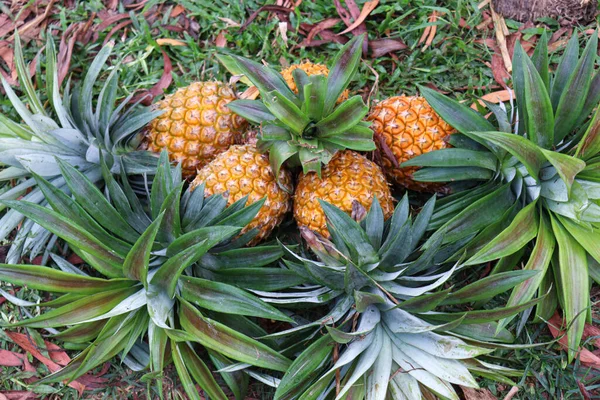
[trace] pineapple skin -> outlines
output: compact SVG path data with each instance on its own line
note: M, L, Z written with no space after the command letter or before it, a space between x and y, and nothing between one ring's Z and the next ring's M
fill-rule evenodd
M195 82L186 87L181 88L157 103L155 108L165 110L163 114L151 122L147 130L144 146L147 150L157 153L164 149L168 149L170 160L181 164L183 176L187 178L195 176L198 170L211 161L219 154L226 150L232 145L240 142L242 134L247 126L247 121L234 113L227 107L228 103L237 99L235 92L229 85L217 81L213 82Z
M326 218L318 199L329 202L347 213L351 215L353 201L358 201L366 210L370 209L374 197L377 197L386 219L392 215L394 209L393 200L388 183L379 166L362 155L353 151L345 150L337 153L321 171L321 179L314 171L307 174L300 174L294 198L294 216L298 225L305 227L326 237L330 237L326 224Z
M292 177L288 169L282 168L279 175L279 184L270 165L268 156L259 152L253 145L248 144L244 145L234 145L219 155L215 159L198 171L196 178L191 183L192 189L204 182L205 186L205 196L228 193L228 206L248 195L247 206L266 197L265 202L254 219L241 231L242 234L254 228L258 228L259 232L249 245L254 246L269 236L275 227L281 223L286 213L291 210Z
M372 128L375 136L380 139L375 141L381 154L384 170L389 178L394 182L411 190L428 192L437 191L443 189L443 184L437 183L420 182L413 180L412 175L419 167L397 168L383 149L379 140L383 140L394 155L398 165L415 157L432 151L450 147L448 140L451 134L455 132L453 128L439 117L422 96L395 96L384 100L373 106L367 120L372 122Z
M327 66L323 64L314 63L310 62L303 62L305 63L291 65L291 66L281 71L281 74L289 88L295 93L297 94L298 90L292 74L294 70L299 69L305 72L308 76L317 75L321 75L328 76L329 70ZM348 99L349 95L349 91L346 89L340 96L337 101L337 105L338 104Z

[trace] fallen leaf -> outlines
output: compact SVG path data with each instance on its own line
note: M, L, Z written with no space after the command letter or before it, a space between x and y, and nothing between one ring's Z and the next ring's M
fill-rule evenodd
M178 16L186 11L184 7L181 5L177 5L172 9L170 17L174 18Z
M486 389L482 389L478 390L461 386L464 396L465 400L498 400L490 391Z
M308 34L306 39L308 42L312 42L312 41L316 35L327 29L331 28L338 24L341 20L340 18L328 18L314 25Z
M167 38L161 38L156 40L156 42L161 46L165 45L176 46L186 46L188 45L184 42L180 40L173 39Z
M580 392L585 400L591 400L591 398L590 394L585 387L581 381L578 380L576 381L579 388Z
M360 25L361 25L368 15L376 8L379 3L379 0L371 0L373 1L368 1L364 4L363 8L360 13L359 17L346 29L337 35L341 35L352 31Z
M501 55L495 52L492 56L491 65L491 69L494 80L502 86L507 88L507 81L511 79L511 75L507 70Z
M227 41L224 35L224 31L220 31L215 40L215 43L216 47L223 48L227 46Z
M556 338L560 336L559 343L563 349L568 349L568 341L567 337L565 333L561 328L563 325L563 321L559 314L555 313L552 318L550 318L547 325L550 331L554 338ZM582 364L593 368L600 369L600 358L590 351L584 348L580 348L577 356Z
M37 395L35 393L28 391L1 391L0 393L5 399L10 400L28 400L37 398Z
M409 47L400 39L383 38L369 41L369 47L373 58L377 58L387 54L406 49Z
M24 350L28 352L39 361L43 363L52 373L59 370L63 367L50 359L42 355L38 349L33 345L26 335L14 332L8 332L7 330L6 334L19 346ZM68 383L68 387L69 386L77 390L81 395L85 389L85 386L76 380L75 380Z
M19 354L6 350L0 349L0 366L13 367L15 367L23 365L22 359L17 355Z

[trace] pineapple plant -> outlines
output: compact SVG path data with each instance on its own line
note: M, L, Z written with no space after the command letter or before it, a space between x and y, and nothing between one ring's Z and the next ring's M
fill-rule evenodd
M227 194L227 200L229 205L247 198L248 205L264 200L263 204L256 216L241 232L243 234L255 228L259 231L248 245L254 245L268 237L276 226L282 222L285 215L291 208L290 194L292 190L292 176L286 168L280 169L278 178L274 174L267 156L261 153L253 145L247 144L245 145L235 145L219 155L211 162L199 171L191 186L192 190L198 186L203 185L205 195Z
M141 148L158 153L164 149L169 150L170 160L181 164L183 173L186 178L194 177L198 170L232 145L240 142L247 124L245 120L232 112L228 107L229 103L238 98L233 87L223 82L195 82L186 87L180 88L174 93L154 105L156 109L163 111L161 115L155 118L147 127L145 139Z
M338 152L322 170L320 177L314 172L300 174L294 197L294 216L298 226L305 227L328 238L328 233L325 214L320 204L320 199L334 204L348 214L352 213L354 203L360 204L362 207L369 208L376 197L379 201L385 219L390 217L394 209L392 196L387 182L379 166L362 155L352 151L347 150Z
M510 376L520 377L521 372L486 363L476 357L491 353L495 346L485 340L510 342L513 336L504 328L495 336L493 319L514 314L531 306L536 300L518 306L484 310L453 312L450 306L489 299L535 275L536 271L512 271L477 281L458 290L441 288L461 264L443 263L447 250L440 242L426 251L419 251L421 240L435 208L435 197L428 202L413 222L409 216L408 199L405 195L386 224L383 209L375 199L369 211L355 203L355 220L338 208L326 202L322 202L332 240L322 239L304 227L302 233L312 254L301 252L282 243L285 267L305 278L306 284L280 292L259 292L265 302L287 306L330 304L330 311L319 319L271 336L280 337L306 332L304 339L291 338L297 343L291 351L299 354L282 379L275 394L275 400L306 398L323 399L414 399L427 398L460 399L452 384L476 388L475 375L492 377L512 386ZM439 306L446 306L445 312L433 312ZM478 333L488 331L487 339ZM495 345L510 347L507 343Z
M20 212L66 241L71 249L83 259L93 272L93 277L55 254L51 255L58 268L17 264L0 264L0 280L38 290L62 294L49 302L28 304L43 309L41 314L9 325L34 328L59 329L52 337L82 351L66 367L42 379L40 383L52 383L75 379L88 371L117 356L134 371L148 369L159 378L165 366L172 361L189 399L200 399L196 384L213 399L228 399L206 364L212 362L219 370L240 362L247 367L220 373L237 399L244 399L249 375L261 374L254 367L285 372L291 361L251 335L261 336L260 328L249 330L252 323L244 317L291 321L286 315L247 291L217 279L210 268L224 263L230 266L243 264L247 271L254 271L278 259L283 253L278 246L260 248L241 248L251 236L238 237L239 233L254 217L262 203L245 207L245 200L228 206L221 194L205 198L202 190L184 192L180 168L172 169L166 151L161 156L151 192L145 203L136 197L123 172L120 183L114 178L108 166L101 161L102 170L110 200L82 173L65 161L57 161L72 198L35 172L33 176L52 209L26 201L3 201L4 205ZM204 347L206 356L201 356L194 347ZM162 380L158 378L159 393L162 393ZM238 284L244 273L237 272ZM239 320L232 320L227 316L237 316Z
M393 182L414 191L443 191L442 184L436 183L415 181L411 175L419 168L415 167L401 167L400 164L422 154L449 147L448 140L454 131L452 127L439 117L423 97L419 96L394 96L381 101L372 107L367 119L372 122L372 127L382 162L384 171Z
M430 229L440 229L428 240L431 244L440 236L445 243L466 241L467 265L498 260L494 272L499 273L513 266L525 256L525 269L540 272L514 289L509 300L509 306L524 303L536 296L542 300L535 309L536 320L547 321L560 305L568 330L568 359L573 361L581 340L585 322L590 319L590 287L592 281L600 282L600 138L598 134L600 123L600 75L594 72L598 37L594 33L580 56L577 34L571 39L555 71L550 71L546 35L542 36L531 59L518 43L514 51L512 80L515 98L508 104L487 104L492 116L489 120L479 113L451 99L426 88L421 88L422 94L441 117L458 131L449 138L453 148L434 151L407 161L402 166L423 168L413 174L414 179L426 182L453 181L456 193L442 200L439 208L432 218ZM499 326L504 327L512 320L506 317Z
M358 67L363 40L362 36L353 39L342 48L335 58L331 71L324 66L312 64L303 64L291 67L280 74L270 68L241 57L233 56L220 56L221 60L232 73L242 74L257 87L261 95L261 100L237 100L228 105L232 110L258 126L257 149L267 152L272 168L277 174L284 164L293 171L295 167L302 167L294 197L294 215L299 225L309 227L327 236L325 217L317 198L327 199L349 213L354 199L368 209L374 198L378 196L387 216L391 215L392 199L388 184L379 168L356 151L375 151L372 132L367 121L363 121L369 110L359 95L346 100L344 93Z
M338 151L346 149L358 151L374 151L373 133L369 127L369 123L363 120L368 112L368 108L360 96L354 96L337 105L337 100L349 84L359 65L363 36L353 39L343 46L334 59L329 75L309 75L300 68L294 69L292 73L296 87L297 94L290 88L281 74L269 67L245 58L233 55L222 55L218 56L222 63L234 74L242 74L260 91L261 100L237 100L227 104L231 110L252 123L259 125L257 146L260 150L269 154L269 159L276 176L284 163L290 168L301 167L305 174L314 170L320 176L322 166L327 164Z
M61 174L58 159L68 163L77 168L89 179L100 184L103 178L99 161L103 156L112 173L144 174L152 175L156 168L156 156L148 152L137 150L141 137L140 129L161 113L130 103L133 93L117 104L118 74L118 64L103 82L99 79L103 66L110 57L113 45L109 43L101 49L89 67L82 83L71 88L67 85L61 97L58 81L56 54L53 39L49 36L46 45L46 67L44 95L51 107L46 109L29 76L19 37L15 34L15 62L21 87L27 99L27 103L23 103L4 78L0 77L8 100L24 122L14 121L0 113L0 164L5 167L0 173L0 181L8 185L15 183L0 195L0 200L13 200L18 198L41 205L47 205L47 201L32 174L37 173L59 189L66 190L67 186ZM0 240L7 240L10 234L19 227L8 254L9 262L18 262L24 254L32 259L37 255L44 252L49 242L52 247L56 239L50 232L15 210L8 210L0 219ZM98 84L103 85L99 96L94 96L93 89Z

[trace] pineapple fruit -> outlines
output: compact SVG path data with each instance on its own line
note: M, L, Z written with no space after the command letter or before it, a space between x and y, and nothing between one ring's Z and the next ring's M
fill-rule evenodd
M419 168L415 167L407 167L401 168L400 164L422 154L449 147L448 141L451 134L455 132L451 126L439 117L423 97L417 96L396 96L384 100L374 106L367 119L372 122L372 127L382 159L384 169L392 181L414 191L433 191L440 190L443 185L436 183L415 181L412 175Z
M295 64L288 67L281 71L281 75L282 75L286 83L293 92L297 94L298 93L298 89L293 77L293 70L299 69L303 71L308 76L318 75L322 75L326 77L329 75L329 70L327 66L323 64L315 63L309 61L299 64ZM340 96L337 101L338 104L348 99L349 95L349 90L345 89Z
M220 153L226 150L232 145L240 142L242 133L247 125L245 120L232 112L227 105L238 97L233 88L227 84L220 82L194 82L188 86L181 88L156 104L156 109L165 110L163 114L151 122L147 131L147 136L144 144L149 151L159 152L163 149L168 149L171 160L181 164L184 177L189 178L194 176L198 169L209 163Z
M389 218L393 212L393 201L388 184L379 166L358 153L346 150L337 153L329 163L323 169L320 177L314 172L300 174L294 198L294 216L299 226L305 227L326 237L330 236L326 224L326 217L318 200L327 201L349 214L353 211L353 202L357 202L366 209L370 208L374 198L376 196L383 210L384 219Z
M219 155L207 165L198 171L198 174L191 185L193 189L204 183L205 196L223 193L228 193L228 206L248 195L247 206L264 198L265 201L255 218L242 230L242 234L247 232L254 228L259 229L257 234L248 245L254 245L268 237L275 227L281 223L285 215L291 208L290 200L292 189L292 181L291 174L283 167L276 178L270 165L268 157L257 150L254 146L248 144L244 145L234 145Z

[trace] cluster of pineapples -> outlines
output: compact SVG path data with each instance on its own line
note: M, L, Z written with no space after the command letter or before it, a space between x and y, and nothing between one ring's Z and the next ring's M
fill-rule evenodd
M594 38L579 61L573 42L554 79L550 80L546 47L537 48L533 63L517 46L514 81L517 106L488 106L493 115L489 120L461 104L423 87L420 96L395 96L369 106L347 89L359 67L363 38L355 38L342 47L330 67L307 62L279 71L240 56L218 56L225 67L258 89L260 100L239 99L234 85L215 81L191 83L147 109L130 104L127 97L117 107L118 69L114 68L96 98L93 90L111 53L107 45L93 62L81 86L60 95L53 42L46 44L47 93L52 110L46 110L30 79L17 39L16 60L28 107L4 80L3 85L23 123L0 116L0 179L19 183L0 195L0 205L10 209L0 221L0 239L5 239L19 225L6 264L0 264L0 281L64 295L39 305L8 297L23 306L41 306L42 313L11 325L45 329L79 353L68 366L40 382L72 380L118 355L133 370L149 369L155 379L171 361L189 398L200 399L196 384L211 398L228 398L211 371L217 371L236 399L244 399L250 377L276 387L275 399L459 399L454 385L477 387L475 375L510 383L522 373L477 359L514 339L506 326L519 312L525 321L534 305L541 320L561 305L568 321L571 350L578 347L589 299L589 277L600 281L600 205L599 112L591 119L587 118L600 100L599 80L592 78ZM489 277L460 288L448 285L456 270L500 259ZM406 194L399 202L393 195L403 189L453 194L439 201L432 196L413 217ZM513 291L506 307L484 310L472 309L508 289ZM54 252L60 240L90 268L74 266ZM259 323L262 318L290 323L290 329L267 332ZM317 305L326 312L311 322L299 310ZM511 270L525 254L532 254L524 270ZM43 253L42 266L20 263ZM293 216L295 222L286 227L284 236L272 234ZM578 293L563 284L575 280ZM472 304L470 312L456 305Z

